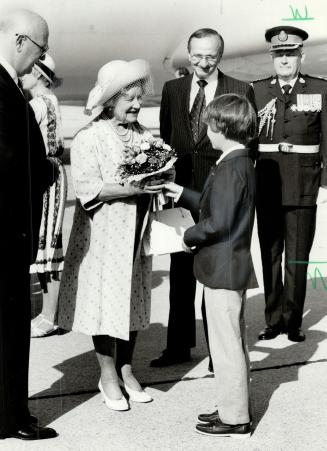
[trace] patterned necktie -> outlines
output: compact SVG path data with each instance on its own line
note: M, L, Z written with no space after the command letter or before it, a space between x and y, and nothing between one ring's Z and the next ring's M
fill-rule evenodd
M195 144L198 140L201 132L205 125L202 120L203 119L203 115L206 105L205 93L204 88L208 83L204 80L198 80L197 83L199 85L199 89L195 98L190 114L190 120L193 137Z
M286 102L288 102L290 97L290 91L292 88L292 86L288 84L287 84L283 86L284 96Z

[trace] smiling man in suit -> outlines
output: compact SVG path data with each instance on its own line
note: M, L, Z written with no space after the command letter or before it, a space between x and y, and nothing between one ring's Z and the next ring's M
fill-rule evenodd
M205 107L215 96L226 93L235 93L247 96L253 104L253 92L251 87L245 83L227 76L217 69L220 60L223 54L224 46L223 38L217 31L207 28L203 28L192 33L188 41L188 48L189 60L194 73L175 80L168 81L163 88L160 115L160 123L161 137L176 150L178 157L176 165L176 183L195 190L201 191L210 169L217 159L217 152L213 149L207 134L207 127L202 120ZM196 281L193 275L193 256L185 253L171 254L170 279L170 308L167 338L167 347L160 356L151 362L152 367L161 367L190 360L191 356L190 349L196 345L195 330L195 310L194 306ZM205 308L203 303L202 308L205 330L207 336ZM209 368L213 369L210 361Z
M315 232L316 212L316 203L319 187L327 185L327 81L319 78L301 74L300 70L303 59L303 43L309 36L304 30L289 26L279 26L267 30L265 36L267 42L271 43L270 51L276 75L253 83L259 120L259 154L256 166L257 178L257 208L258 230L261 249L266 305L265 310L266 326L259 334L259 339L266 340L273 339L281 333L287 333L288 339L294 342L305 341L305 335L301 328L306 289L308 260ZM282 257L285 248L284 279L282 275Z
M12 437L24 440L34 440L51 438L57 435L53 429L38 426L36 418L30 415L28 407L28 377L31 311L29 266L35 260L38 244L38 237L41 217L43 193L49 184L53 182L55 176L52 165L46 158L42 136L32 110L19 87L18 77L30 72L35 62L47 51L48 33L48 26L43 18L29 10L15 10L0 18L0 207L2 214L0 225L0 406L0 439Z

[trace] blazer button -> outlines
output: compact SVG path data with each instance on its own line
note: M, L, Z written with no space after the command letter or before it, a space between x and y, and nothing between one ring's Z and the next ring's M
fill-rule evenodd
M27 234L23 232L21 235L23 238L27 238Z

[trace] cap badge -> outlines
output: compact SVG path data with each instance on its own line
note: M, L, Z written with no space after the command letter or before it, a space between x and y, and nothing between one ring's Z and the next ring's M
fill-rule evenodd
M278 38L278 40L282 42L283 42L287 41L288 37L288 34L283 30L279 33Z

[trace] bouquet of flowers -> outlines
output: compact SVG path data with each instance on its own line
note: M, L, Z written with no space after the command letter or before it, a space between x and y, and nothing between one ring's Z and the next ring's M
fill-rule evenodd
M123 182L138 182L148 177L152 177L156 175L161 174L172 168L177 158L175 151L161 139L151 138L144 141L138 146L126 146L124 150L122 161L118 169L118 174Z

